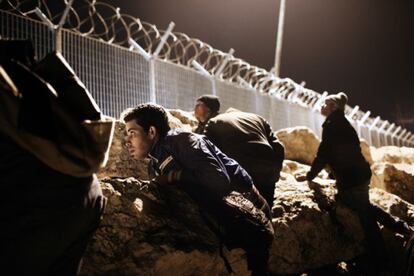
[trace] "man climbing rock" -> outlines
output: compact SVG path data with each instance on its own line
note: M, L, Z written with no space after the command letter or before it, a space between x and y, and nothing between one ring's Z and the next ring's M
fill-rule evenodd
M266 275L269 251L273 238L273 228L271 223L269 206L257 191L249 175L236 161L228 157L203 136L188 132L182 132L178 130L170 130L167 114L161 106L150 104L142 104L134 108L124 111L122 117L126 124L126 143L132 158L137 159L150 158L149 170L154 177L154 182L160 185L175 185L185 191L198 203L201 208L215 219L215 231L228 248L243 248L246 252L248 268L252 271L252 275Z

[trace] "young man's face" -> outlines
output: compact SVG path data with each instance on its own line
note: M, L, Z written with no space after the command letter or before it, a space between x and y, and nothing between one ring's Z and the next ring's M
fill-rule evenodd
M333 101L327 100L329 101L325 101L323 105L321 107L321 114L327 117L336 109L336 105Z
M133 159L140 160L146 158L152 149L153 146L156 141L156 131L154 127L150 127L148 133L144 131L144 130L141 126L137 124L135 120L130 121L126 122L126 135L125 140L128 150L130 154Z
M211 113L210 109L202 102L201 101L197 101L194 110L194 114L197 120L201 122L203 122L207 121Z

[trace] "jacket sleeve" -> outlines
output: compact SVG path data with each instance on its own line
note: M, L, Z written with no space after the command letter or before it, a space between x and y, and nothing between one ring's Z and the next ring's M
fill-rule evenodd
M179 180L184 183L197 185L201 185L206 190L221 197L227 194L231 189L231 180L227 170L221 159L217 155L214 145L207 140L200 136L192 134L186 139L180 139L180 143L175 143L174 148L174 154L182 169L181 175Z
M322 169L326 166L328 162L331 149L330 143L330 132L329 128L324 128L323 131L322 136L322 140L319 146L316 157L313 162L310 170L307 174L306 178L309 182L310 181L315 178Z

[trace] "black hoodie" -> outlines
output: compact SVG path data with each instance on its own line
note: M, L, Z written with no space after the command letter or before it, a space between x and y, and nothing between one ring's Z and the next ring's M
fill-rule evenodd
M322 140L315 159L312 164L311 169L307 175L307 180L311 180L327 165L329 165L336 180L338 190L341 190L360 185L368 185L371 175L370 167L361 152L360 142L357 134L354 128L346 118L342 110L336 110L327 117L323 125Z

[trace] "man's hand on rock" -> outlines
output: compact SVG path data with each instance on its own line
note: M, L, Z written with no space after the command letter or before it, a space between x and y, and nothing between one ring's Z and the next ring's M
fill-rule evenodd
M153 182L162 185L174 183L174 182L179 181L181 175L181 171L173 170L172 170L167 173L156 177L153 180Z
M168 184L168 174L163 174L165 175L160 175L154 178L153 181L154 182L157 184L162 185Z
M147 192L148 192L149 188L149 186L151 183L151 181L145 180L141 180L139 181L140 185L140 191Z

